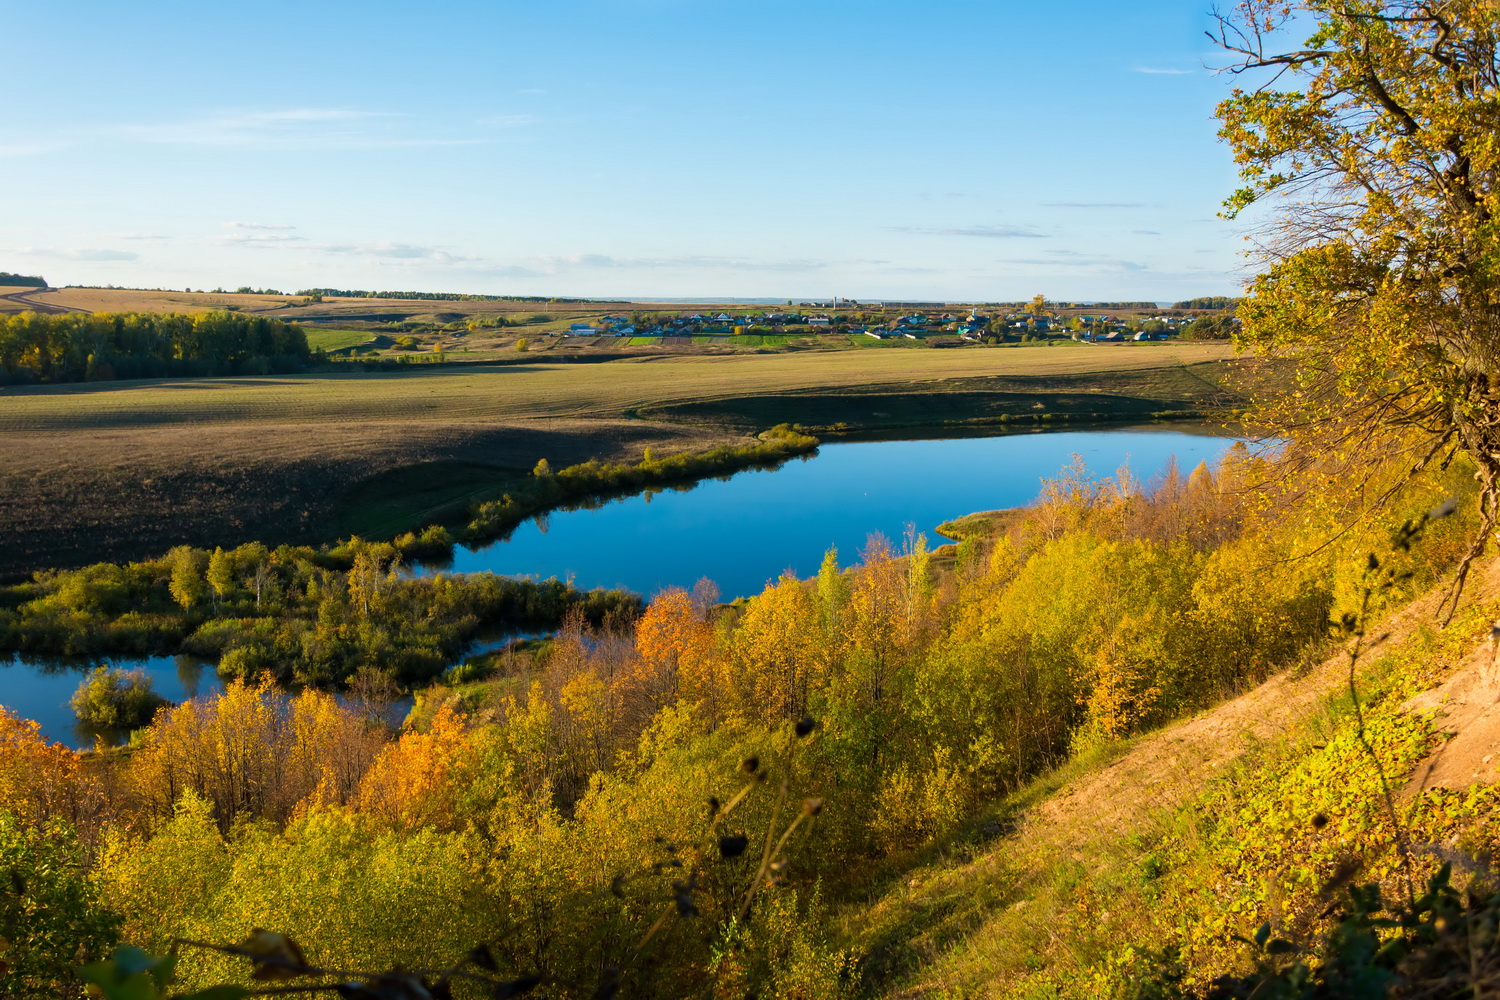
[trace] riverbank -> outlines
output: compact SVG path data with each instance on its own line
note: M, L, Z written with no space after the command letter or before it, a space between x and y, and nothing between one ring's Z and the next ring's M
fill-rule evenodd
M961 420L1068 418L1077 414L1141 421L1156 415L1233 404L1231 350L1219 344L1165 344L1113 349L1025 347L990 351L883 351L636 359L589 365L542 363L443 370L8 387L0 414L0 509L8 513L7 531L0 538L0 579L22 579L36 569L149 557L178 544L233 546L253 539L272 544L316 544L354 533L387 538L465 507L495 487L523 480L542 457L558 468L589 462L638 464L648 448L658 455L747 445L755 432L782 422L831 429L938 426Z

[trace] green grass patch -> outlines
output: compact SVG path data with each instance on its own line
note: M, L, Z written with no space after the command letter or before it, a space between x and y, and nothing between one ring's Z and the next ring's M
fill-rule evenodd
M655 346L661 343L661 337L648 337L633 337L629 339L630 346Z
M945 538L961 541L971 538L985 538L994 537L1004 530L1015 516L1016 509L1005 509L970 513L938 525L935 530L937 534Z
M305 329L306 337L310 348L327 352L334 352L370 343L375 340L376 335L369 331L329 329Z
M528 471L456 461L421 463L380 473L356 484L343 497L337 517L337 530L342 535L357 535L368 538L388 538L405 531L436 523L463 523L472 504L499 495L529 479Z
M857 335L849 335L847 339L856 347L867 348L890 348L913 347L918 345L920 341L911 340L898 336L886 336L878 339L867 335L861 334Z
M773 347L784 346L791 340L804 338L784 335L762 335L744 334L716 338L727 344L742 347Z

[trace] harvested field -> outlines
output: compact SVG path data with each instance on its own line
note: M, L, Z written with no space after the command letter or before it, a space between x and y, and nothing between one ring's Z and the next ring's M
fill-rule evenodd
M221 310L231 307L247 312L264 312L284 309L294 298L282 296L246 295L228 293L218 294L203 292L140 291L117 289L66 288L37 293L31 297L37 302L69 309L93 312L177 312L186 313Z
M857 424L882 409L874 401L899 396L907 422L967 413L975 393L1027 394L1026 408L1047 407L1059 389L1073 396L1126 384L1133 399L1162 393L1160 410L1213 396L1229 349L1221 345L1180 344L1133 348L862 352L636 358L606 363L530 363L417 368L410 371L9 387L0 393L0 426L8 444L0 458L0 575L10 577L44 566L152 555L176 543L233 544L254 538L273 542L327 538L344 526L378 524L395 531L404 509L415 520L445 497L366 496L353 488L372 477L426 462L465 463L464 482L476 482L475 466L492 470L497 481L525 471L544 456L556 467L590 458L637 458L646 445L663 454L744 438L742 434L817 397L817 416ZM365 503L381 508L378 519L357 509Z
M15 286L0 286L0 314L25 312L30 311L42 313L63 313L77 310L49 303L37 296L46 291L39 287Z
M646 445L662 453L710 446L722 437L643 421L541 422L526 424L385 420L362 422L288 422L139 425L85 432L43 431L26 434L26 447L7 449L0 478L0 517L7 527L0 539L0 577L11 578L43 567L147 557L177 544L230 545L257 538L272 543L322 540L360 513L342 510L344 493L372 475L431 462L460 462L492 469L496 479L527 471L543 456L561 467L599 455L638 457Z

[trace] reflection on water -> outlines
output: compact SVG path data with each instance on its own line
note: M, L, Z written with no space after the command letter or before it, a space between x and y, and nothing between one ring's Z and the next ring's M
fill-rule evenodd
M1149 481L1174 458L1185 473L1202 461L1214 462L1235 439L1214 426L1174 424L1143 427L823 444L816 455L792 459L776 469L751 471L560 510L517 526L507 537L472 549L458 549L445 571L481 571L572 580L578 587L623 587L648 596L665 586L691 587L700 577L711 577L727 599L754 594L786 569L805 577L815 573L826 549L835 546L844 565L854 562L872 532L899 541L909 523L930 536L939 523L974 511L1019 506L1034 499L1044 478L1054 477L1077 453L1095 474L1108 475L1127 463L1136 477Z
M128 731L96 728L78 723L71 706L71 698L91 670L102 665L144 672L151 680L155 692L175 703L222 690L223 686L212 663L192 656L66 658L12 655L7 659L0 653L0 704L21 716L39 722L44 736L77 748L93 746L100 738L109 746L122 745L128 738Z

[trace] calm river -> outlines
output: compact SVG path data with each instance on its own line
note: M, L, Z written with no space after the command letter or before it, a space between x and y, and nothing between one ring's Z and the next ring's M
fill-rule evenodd
M622 587L648 596L668 585L690 587L702 576L714 580L725 600L755 594L787 569L804 578L815 574L828 547L837 547L841 564L854 563L872 533L881 533L898 547L908 524L932 538L936 525L967 513L1025 505L1037 496L1042 479L1053 477L1078 454L1095 476L1110 475L1126 463L1137 478L1149 481L1174 457L1185 475L1202 460L1212 464L1235 440L1217 427L1174 425L1131 428L823 444L813 457L792 460L777 470L742 472L727 480L711 479L685 489L613 500L594 510L558 511L520 525L509 538L472 552L460 548L446 571L570 578L581 588Z
M743 472L725 480L708 480L688 488L613 500L591 510L558 511L520 525L509 538L474 551L458 550L450 567L419 567L418 572L489 572L570 579L579 587L623 587L649 596L667 585L689 587L705 576L716 582L724 599L754 594L786 570L804 577L815 574L827 548L836 547L843 566L854 562L872 534L881 533L897 546L909 524L930 537L937 524L969 512L1025 505L1037 495L1042 479L1055 477L1076 453L1094 475L1108 475L1127 463L1135 477L1149 482L1174 458L1185 475L1202 460L1212 464L1236 439L1217 427L1175 424L1160 426L824 444L812 458L794 459L776 470ZM90 664L32 661L0 654L0 704L41 724L45 736L76 747L92 745L94 735L77 727L68 702ZM109 663L145 670L161 695L176 701L219 689L219 680L211 667L186 657L112 658Z

